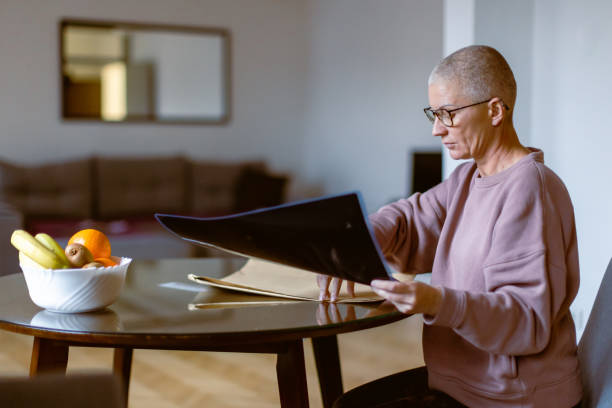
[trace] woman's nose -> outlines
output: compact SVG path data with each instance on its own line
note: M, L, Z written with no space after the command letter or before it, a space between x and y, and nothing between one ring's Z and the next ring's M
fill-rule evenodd
M448 130L446 126L440 121L438 117L435 117L435 118L432 129L432 135L435 136L442 136L447 134Z

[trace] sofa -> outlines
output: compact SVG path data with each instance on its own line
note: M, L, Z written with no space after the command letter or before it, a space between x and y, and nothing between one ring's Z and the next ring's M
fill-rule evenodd
M9 247L10 233L17 227L25 229L31 233L46 232L65 245L72 233L85 228L98 228L109 236L114 255L136 258L150 258L219 255L211 250L183 242L164 230L154 219L154 212L206 217L217 216L280 204L284 202L288 176L272 173L263 161L219 162L193 159L182 156L144 157L92 157L31 166L0 160L0 238L4 246L0 251L2 266L0 275L14 272L17 264L17 253Z

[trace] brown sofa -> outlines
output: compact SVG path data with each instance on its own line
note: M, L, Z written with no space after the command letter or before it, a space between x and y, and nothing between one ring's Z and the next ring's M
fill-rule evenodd
M283 175L272 174L263 162L244 162L238 163L195 160L180 156L166 157L94 157L30 166L0 161L0 202L4 204L5 213L14 215L21 226L32 233L47 232L63 244L75 231L88 227L97 228L109 234L115 255L139 258L154 258L176 256L210 255L205 251L185 244L173 237L157 224L153 216L155 212L201 216L216 216L279 204L283 202L288 178ZM7 243L12 231L2 229L0 239Z

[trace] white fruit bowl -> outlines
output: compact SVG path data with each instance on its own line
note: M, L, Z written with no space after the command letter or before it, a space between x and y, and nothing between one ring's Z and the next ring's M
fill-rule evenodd
M75 313L92 311L104 308L112 304L118 297L122 289L131 259L112 257L119 264L111 267L67 269L47 269L28 264L20 263L32 301L38 306L53 312L66 313Z

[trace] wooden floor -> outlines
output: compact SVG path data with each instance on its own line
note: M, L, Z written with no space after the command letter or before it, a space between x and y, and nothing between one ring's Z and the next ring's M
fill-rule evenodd
M275 355L147 350L135 350L129 397L129 407L136 408L212 407L217 408L244 407L262 408L280 406L275 373ZM389 325L359 332L340 335L339 340L344 387L345 391L365 382L402 370L423 365L421 342L422 318L414 316ZM0 331L0 377L28 375L32 339L27 336ZM110 370L112 363L112 351L108 349L82 348L70 348L68 373L97 370ZM321 407L321 402L311 346L308 340L305 347L310 406L314 408Z

